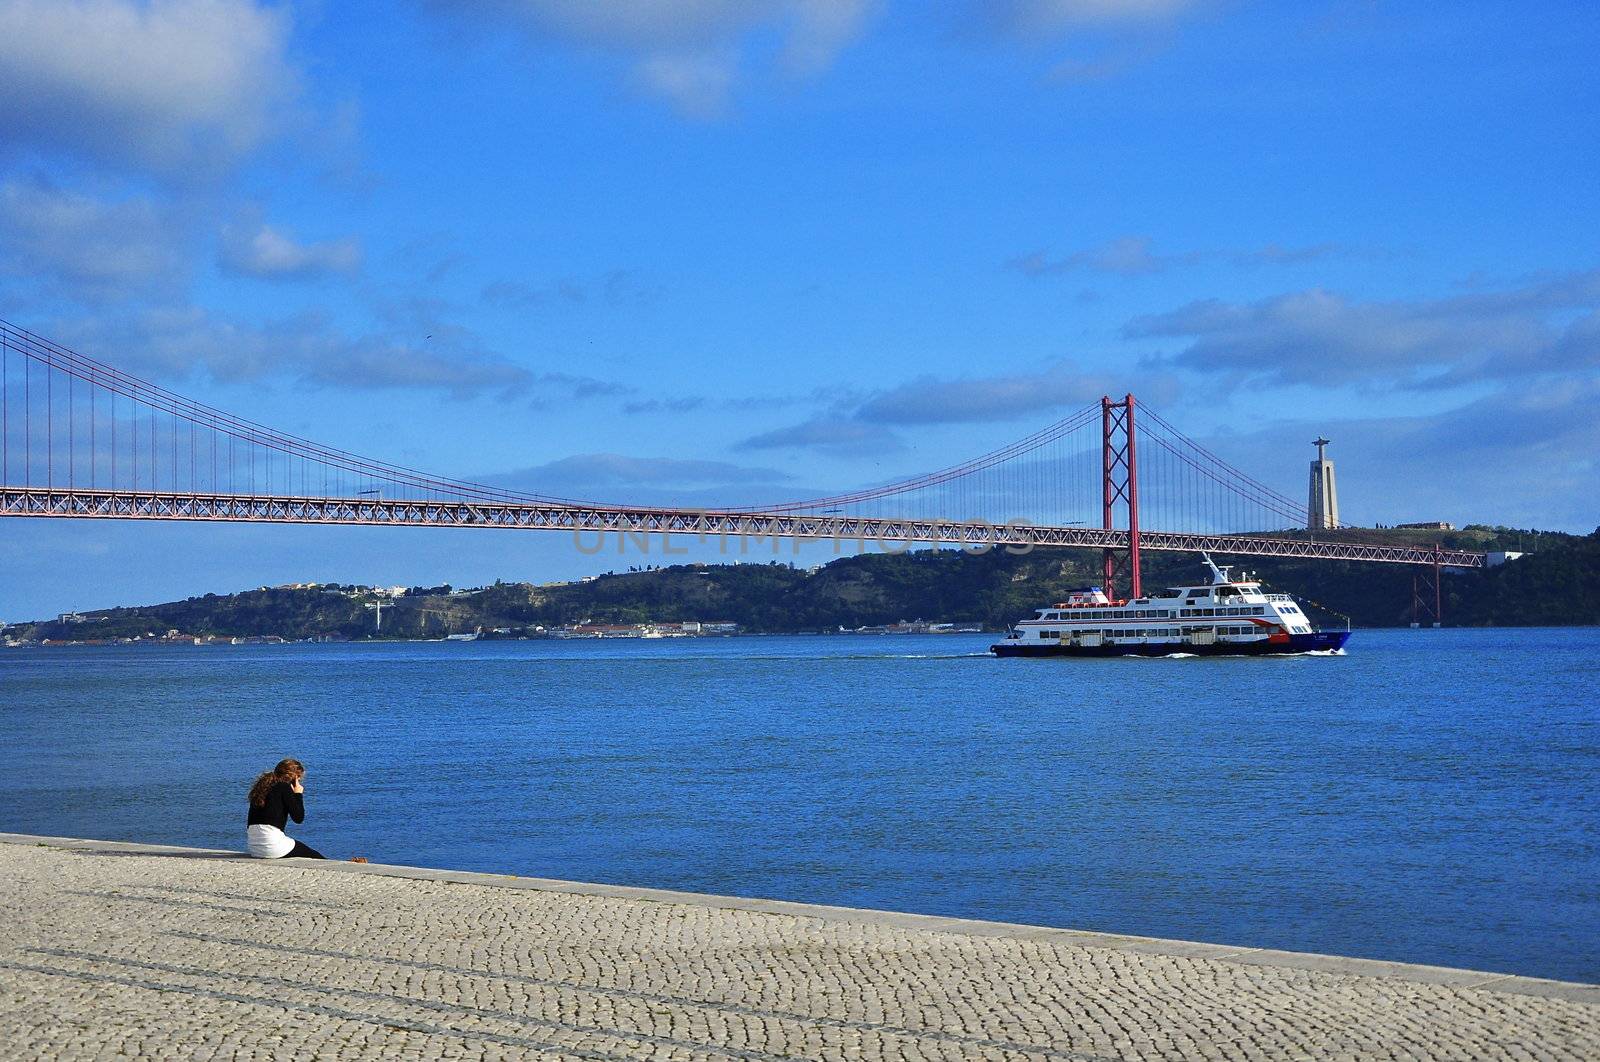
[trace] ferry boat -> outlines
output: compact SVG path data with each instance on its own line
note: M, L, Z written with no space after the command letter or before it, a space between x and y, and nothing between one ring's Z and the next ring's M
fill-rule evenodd
M1132 601L1110 599L1101 587L1087 587L1070 594L1067 601L1037 610L1034 618L1018 622L1005 640L990 647L997 656L1076 656L1257 655L1336 651L1349 639L1349 631L1317 630L1290 595L1264 592L1258 582L1246 577L1232 579L1229 566L1219 566L1202 554L1212 576L1208 584L1173 587Z

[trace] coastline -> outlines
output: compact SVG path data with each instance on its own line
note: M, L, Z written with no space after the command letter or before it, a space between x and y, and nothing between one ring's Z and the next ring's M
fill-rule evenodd
M1254 947L832 905L471 871L337 860L255 860L242 851L0 832L0 844L42 847L84 852L223 860L268 872L290 869L382 877L689 906L720 911L736 911L814 919L823 922L883 926L984 937L1038 940L1125 953L1208 960L1361 977L1390 977L1407 981L1600 1004L1600 984L1557 980L1490 971Z
M253 860L236 852L9 834L0 836L0 869L11 883L0 925L0 965L7 983L0 1014L0 1055L17 1057L220 1056L263 1051L277 1057L554 1057L604 1062L637 1058L829 1059L1038 1059L1096 1062L1145 1057L1280 1058L1456 1057L1577 1061L1600 1054L1600 987L1452 969L894 913L398 866Z

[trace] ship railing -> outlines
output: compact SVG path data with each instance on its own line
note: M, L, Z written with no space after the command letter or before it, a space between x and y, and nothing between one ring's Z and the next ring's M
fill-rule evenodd
M1285 602L1293 602L1292 596L1288 594L1275 593L1265 595L1267 601L1272 602L1282 601Z

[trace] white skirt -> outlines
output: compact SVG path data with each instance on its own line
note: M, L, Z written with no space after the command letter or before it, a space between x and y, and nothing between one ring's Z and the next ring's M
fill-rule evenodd
M279 858L289 855L296 843L281 830L274 826L263 824L252 824L247 827L247 849L250 856L257 858Z

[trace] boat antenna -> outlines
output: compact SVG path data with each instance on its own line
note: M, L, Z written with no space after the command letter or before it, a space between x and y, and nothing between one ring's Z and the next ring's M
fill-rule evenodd
M1213 584L1225 584L1229 582L1228 572L1231 566L1217 566L1208 553L1202 552L1201 556L1211 572Z

